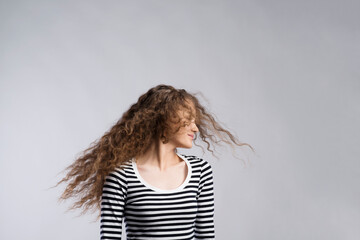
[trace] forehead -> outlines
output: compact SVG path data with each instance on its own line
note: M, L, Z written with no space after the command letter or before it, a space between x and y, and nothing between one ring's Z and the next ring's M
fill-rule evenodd
M194 103L191 101L187 101L187 105L190 109L189 110L194 113L195 113L196 110L195 107Z
M194 103L192 101L188 101L186 102L187 108L181 107L179 111L180 115L183 117L190 117L190 115L193 115L194 118L196 114L196 109Z

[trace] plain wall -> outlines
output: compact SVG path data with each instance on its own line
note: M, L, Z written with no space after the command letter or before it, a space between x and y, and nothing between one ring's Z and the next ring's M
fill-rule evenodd
M199 154L213 165L215 196L215 230L217 239L278 240L324 239L329 240L360 240L360 177L359 146L360 60L359 2L338 0L322 1L212 1L122 1L118 0L98 1L0 1L0 239L14 240L27 239L45 240L80 239L99 239L99 222L94 213L76 217L81 211L65 212L71 201L60 203L56 202L65 185L49 190L64 175L59 172L73 162L77 155L108 130L137 99L151 87L161 83L168 84L194 92L200 91L206 98L202 101L225 127L256 149L256 155L246 147L236 150L239 157L246 158L246 165L232 155L231 147L218 148L218 160L208 152L203 155L200 148L178 151Z

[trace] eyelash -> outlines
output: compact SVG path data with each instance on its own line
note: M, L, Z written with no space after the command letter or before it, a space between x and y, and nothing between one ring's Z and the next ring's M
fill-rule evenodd
M187 126L191 124L192 122L192 121L190 122L185 120L183 124L185 126ZM196 124L197 124L195 120L193 122Z

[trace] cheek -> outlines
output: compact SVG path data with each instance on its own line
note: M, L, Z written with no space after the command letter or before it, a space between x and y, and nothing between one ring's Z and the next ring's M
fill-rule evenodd
M180 139L185 137L186 136L187 136L188 131L186 129L182 128L174 135L174 138L176 138Z
M174 134L180 134L185 131L185 127L183 126L179 126L175 129L179 130Z
M178 134L180 135L184 135L185 133L185 135L190 132L190 127L186 126L187 127L183 127L179 130Z

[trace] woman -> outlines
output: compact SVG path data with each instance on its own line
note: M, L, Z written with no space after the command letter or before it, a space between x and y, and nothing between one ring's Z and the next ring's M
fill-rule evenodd
M246 145L253 149L249 144L240 142L228 131L221 127L210 113L201 105L196 97L183 89L177 89L171 86L162 84L152 88L140 97L110 130L103 135L93 146L85 150L83 155L67 168L68 173L58 184L62 182L69 182L60 199L64 200L73 197L79 197L78 201L74 203L71 209L84 208L83 213L93 207L99 211L101 219L100 228L101 239L121 239L123 218L126 226L127 239L215 239L214 218L214 195L212 167L207 161L197 156L181 154L177 152L177 148L191 148L198 134L203 141L207 143L207 150L212 151L208 139L212 142L219 143L218 138L226 143L239 146Z

